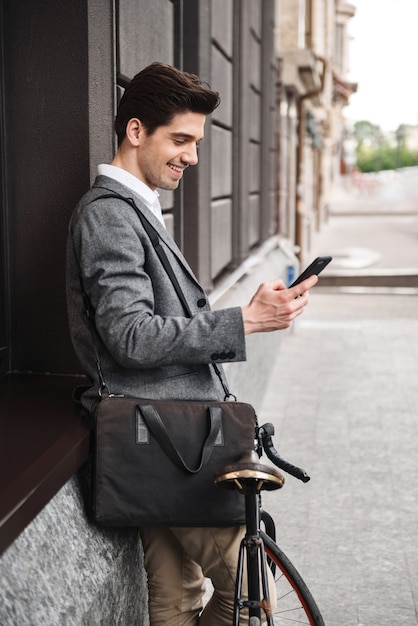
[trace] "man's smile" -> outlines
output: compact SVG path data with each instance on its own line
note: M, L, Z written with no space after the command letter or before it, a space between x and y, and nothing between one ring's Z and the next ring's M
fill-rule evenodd
M176 176L181 177L183 173L187 166L179 166L172 163L169 163L167 164L170 169Z

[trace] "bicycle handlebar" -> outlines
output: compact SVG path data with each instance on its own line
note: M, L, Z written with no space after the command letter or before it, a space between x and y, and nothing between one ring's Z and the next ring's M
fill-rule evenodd
M283 459L275 448L272 441L272 437L274 434L274 427L270 422L259 427L259 436L263 448L268 458L279 468L305 483L309 481L310 477L305 470L294 465Z

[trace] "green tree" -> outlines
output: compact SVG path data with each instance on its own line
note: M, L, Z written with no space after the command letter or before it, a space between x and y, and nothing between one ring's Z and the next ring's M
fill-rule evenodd
M381 127L365 120L355 122L354 127L354 136L358 143L359 144L363 144L368 140L372 143L374 143L379 132Z
M357 159L357 166L361 172L375 172L383 170L391 170L399 168L418 165L418 152L409 149L407 141L408 127L404 125L400 126L396 134L397 145L393 145L382 132L379 126L365 120L354 123L354 136L357 141L356 155Z

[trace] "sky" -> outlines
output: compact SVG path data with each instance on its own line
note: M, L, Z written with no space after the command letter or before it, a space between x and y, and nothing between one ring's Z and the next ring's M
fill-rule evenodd
M345 117L353 121L366 120L378 125L385 131L396 130L400 124L418 125L418 0L350 0L356 6L356 14L349 22L350 37L349 70L348 80L358 83L358 92L350 97L350 104L344 110Z

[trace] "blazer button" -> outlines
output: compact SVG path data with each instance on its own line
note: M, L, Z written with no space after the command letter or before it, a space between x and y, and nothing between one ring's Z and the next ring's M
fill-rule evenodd
M219 359L220 357L221 356L217 353L213 353L211 356L211 359L214 360L214 361Z
M219 356L221 360L225 360L227 358L227 354L225 352L221 352Z
M237 354L233 351L229 351L231 352L228 352L227 357L230 359L234 359L236 355Z
M206 299L204 298L202 298L197 301L197 305L199 308L203 308L206 304Z

